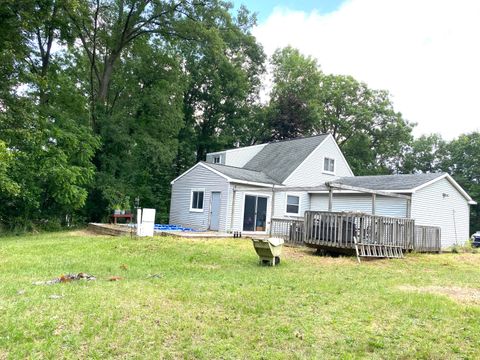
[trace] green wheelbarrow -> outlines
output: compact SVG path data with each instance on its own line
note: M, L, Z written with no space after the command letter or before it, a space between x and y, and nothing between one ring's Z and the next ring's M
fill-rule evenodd
M284 240L280 238L270 238L266 239L258 238L252 238L253 245L256 252L260 259L259 261L261 265L265 265L274 266L280 264L280 257L282 249L284 242Z

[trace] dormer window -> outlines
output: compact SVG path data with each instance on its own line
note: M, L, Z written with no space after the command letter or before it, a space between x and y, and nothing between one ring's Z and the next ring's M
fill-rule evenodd
M335 161L334 159L325 157L324 160L324 172L331 173L333 174L335 171Z
M213 163L216 164L220 164L221 160L221 158L218 154L218 156L214 156L213 159Z

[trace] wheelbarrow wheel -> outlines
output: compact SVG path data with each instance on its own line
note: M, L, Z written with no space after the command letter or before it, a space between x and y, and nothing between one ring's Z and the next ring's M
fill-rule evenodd
M281 257L277 256L275 258L275 265L281 264L280 263L280 258Z

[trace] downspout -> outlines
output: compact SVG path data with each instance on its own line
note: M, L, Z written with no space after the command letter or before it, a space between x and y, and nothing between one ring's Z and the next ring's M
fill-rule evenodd
M273 183L272 190L272 194L271 207L269 231L270 236L270 238L272 234L273 222L273 215L274 209L275 191L275 186Z
M232 202L231 214L231 218L230 231L233 232L234 217L235 211L234 212L235 207L236 189L236 185L233 185L232 188L233 197Z

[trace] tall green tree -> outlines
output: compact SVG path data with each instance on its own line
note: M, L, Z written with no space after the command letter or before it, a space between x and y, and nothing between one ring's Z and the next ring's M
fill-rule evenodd
M442 164L448 153L447 146L447 142L438 134L433 134L429 135L423 135L413 140L410 145L407 146L403 155L403 158L398 170L403 173L415 173L422 172L426 173L440 171Z
M272 58L273 72L273 86L269 107L268 131L272 138L279 139L323 133L331 133L346 156L355 174L360 175L392 172L397 168L403 148L412 140L412 125L405 121L400 113L395 111L387 91L370 89L366 84L355 80L352 76L330 75L321 72L317 63L314 59L304 56L294 49L289 47L276 51Z
M12 22L19 27L15 30L20 36L11 35L17 42L6 47L10 52L10 67L15 73L3 87L1 95L0 128L0 140L4 142L11 161L9 172L11 178L18 186L18 190L14 197L4 193L1 200L4 205L0 211L3 224L9 227L26 227L36 223L59 223L84 205L87 195L87 186L93 178L93 167L91 161L94 151L98 144L87 123L82 123L88 117L84 110L83 95L69 76L69 62L68 57L52 51L54 44L61 46L64 23L60 19L57 12L60 6L60 2L53 0L2 3L1 12L14 15Z
M475 201L480 202L480 132L473 132L468 134L464 134L453 140L447 146L447 155L443 157L440 167L443 171L450 173L454 178L470 195ZM480 229L480 205L471 206L471 216L470 227L471 233Z
M188 77L188 84L184 97L184 105L185 127L182 131L178 163L178 172L183 171L197 161L204 160L207 152L218 150L233 146L237 142L242 144L248 141L249 127L245 125L255 116L252 110L257 101L260 84L260 76L264 70L264 52L251 33L251 29L257 20L242 6L236 17L232 17L229 6L225 6L213 11L205 8L199 15L204 20L200 40L196 42L183 42L180 46L180 50L185 60L185 70Z
M319 86L322 74L315 59L303 56L298 50L291 47L287 47L282 49L278 49L273 55L271 60L271 64L273 68L273 87L270 95L271 99L268 108L268 120L267 124L268 128L265 132L265 137L273 139L286 139L314 133L314 126L319 120L320 116L318 104Z

